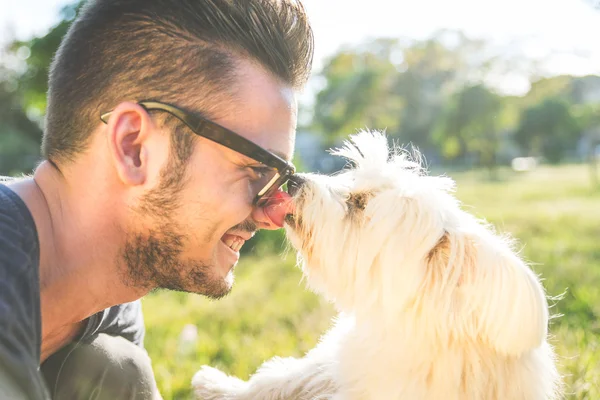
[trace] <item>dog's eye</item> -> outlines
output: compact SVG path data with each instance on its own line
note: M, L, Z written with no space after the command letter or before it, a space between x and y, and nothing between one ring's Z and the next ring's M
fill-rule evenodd
M367 204L368 200L368 194L363 192L359 192L361 193L351 193L347 201L348 206L352 209L359 209L361 210L365 208Z

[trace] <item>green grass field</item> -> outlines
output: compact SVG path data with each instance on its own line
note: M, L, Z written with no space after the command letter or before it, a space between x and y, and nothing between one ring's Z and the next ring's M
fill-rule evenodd
M491 222L502 232L508 232L520 240L523 255L530 261L535 271L542 275L549 297L564 296L560 301L553 301L552 313L558 315L551 323L551 341L556 347L569 399L600 399L600 189L592 190L586 166L563 166L559 167L542 167L528 174L514 174L509 171L501 171L499 181L485 181L482 171L451 174L458 182L457 194L470 212ZM152 359L159 387L165 399L191 399L190 380L196 370L203 364L209 364L245 379L265 360L273 356L300 356L314 346L318 338L328 327L334 312L331 306L304 288L299 270L295 266L295 254L280 247L274 252L260 251L266 256L247 255L236 268L236 284L230 296L220 301L209 301L200 296L169 292L155 292L144 299L147 330L146 345ZM197 328L197 335L186 338L184 327L190 324Z

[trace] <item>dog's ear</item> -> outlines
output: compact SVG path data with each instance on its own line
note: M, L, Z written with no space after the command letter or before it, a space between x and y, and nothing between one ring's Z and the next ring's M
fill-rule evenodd
M548 321L548 305L543 288L537 277L512 249L509 243L483 228L481 233L471 234L458 232L445 234L428 256L429 274L437 274L436 280L444 284L437 289L443 304L447 304L447 314L449 318L445 323L459 330L461 335L467 335L472 339L486 342L498 352L509 355L517 355L541 345L546 338Z

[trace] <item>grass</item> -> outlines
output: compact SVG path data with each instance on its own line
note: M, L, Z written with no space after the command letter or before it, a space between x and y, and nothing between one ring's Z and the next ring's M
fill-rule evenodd
M501 171L497 181L486 181L484 172L476 171L450 174L458 183L457 195L469 211L491 222L502 232L508 232L520 240L523 256L530 261L534 270L542 276L549 296L564 295L561 300L553 302L552 312L558 316L550 322L551 340L560 358L560 370L564 374L568 399L600 399L600 190L591 189L586 166L569 165L558 167L542 167L530 173L514 174L507 170ZM169 292L157 292L146 297L144 303L147 330L146 345L152 359L159 387L165 399L191 399L190 380L196 370L203 364L208 364L245 379L265 360L273 356L302 356L328 327L334 312L331 306L305 289L293 253L286 254L281 247L269 253L263 249L264 257L246 256L237 267L235 288L229 297L219 301L209 301L200 296Z

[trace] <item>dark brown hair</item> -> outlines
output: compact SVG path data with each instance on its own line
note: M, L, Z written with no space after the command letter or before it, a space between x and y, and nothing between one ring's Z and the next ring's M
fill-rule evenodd
M246 58L256 62L278 79L296 89L304 85L310 73L313 54L313 36L304 8L297 0L90 0L83 6L62 42L51 66L49 80L48 103L42 149L43 157L58 165L71 161L87 147L90 136L100 122L99 114L110 110L122 101L158 100L194 108L207 114L223 95L234 91L236 76L236 60ZM179 143L177 137L189 137L194 135L174 135L175 153L185 152L186 143Z

